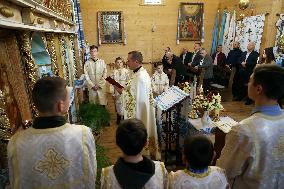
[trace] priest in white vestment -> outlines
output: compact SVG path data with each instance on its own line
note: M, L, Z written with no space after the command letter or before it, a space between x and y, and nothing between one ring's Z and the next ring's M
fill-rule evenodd
M217 161L217 165L226 170L227 175L231 183L232 188L237 189L266 189L270 188L279 189L284 187L284 134L284 113L278 104L277 101L284 97L284 69L274 65L260 65L255 68L248 84L248 96L256 102L251 116L241 121L239 125L233 127L226 137L225 146L221 153L220 157Z
M34 119L32 127L25 130L19 130L12 137L8 144L7 153L8 151L9 176L12 189L37 189L41 188L48 189L86 189L95 188L96 172L97 166L95 141L91 131L88 127L81 125L72 125L66 122L64 115L68 112L70 95L66 89L66 81L58 77L44 77L35 84L33 91L33 101L39 112L39 117Z
M122 93L124 115L124 119L136 118L142 121L146 127L148 135L148 145L145 149L144 155L149 155L156 159L160 159L161 157L159 148L155 114L154 100L151 85L151 79L149 75L146 70L142 66L143 57L141 53L137 51L133 51L128 53L128 59L127 63L130 69L134 72L132 76L124 89L115 88L118 92Z
M90 52L91 58L85 63L84 68L84 72L89 92L89 101L95 104L105 105L107 104L106 95L106 83L105 79L107 76L107 69L104 60L98 58L98 47L94 45L90 47Z

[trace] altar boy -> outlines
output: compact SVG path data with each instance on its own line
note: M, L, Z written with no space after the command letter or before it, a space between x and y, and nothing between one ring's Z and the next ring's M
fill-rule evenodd
M119 126L116 131L116 143L122 151L123 153L122 157L119 158L115 164L109 167L102 169L101 184L101 189L142 189L140 188L148 189L152 188L159 189L165 189L167 186L167 172L163 163L158 161L153 161L142 155L143 148L147 145L147 131L142 121L135 119L129 119L121 122Z
M129 70L123 67L124 62L122 58L121 57L117 57L115 60L115 68L112 73L111 76L111 77L121 85L124 87L129 79ZM121 94L119 94L115 89L113 92L113 96L115 103L115 108L117 115L117 119L116 123L119 124L121 120L123 115Z
M186 169L173 172L169 173L169 188L176 189L188 188L203 189L205 188L210 189L225 189L230 187L226 178L224 170L218 167L213 166L209 166L211 162L214 155L214 150L212 142L208 138L204 136L192 136L186 138L184 144L184 158L186 165Z
M157 96L161 94L166 91L169 87L169 80L167 74L166 75L163 71L163 65L162 63L158 63L156 66L156 70L154 74L152 76L151 80L153 92L154 96Z
M70 94L67 90L65 80L58 77L44 77L37 81L34 86L32 93L33 101L40 115L34 119L32 127L25 130L18 131L11 139L8 144L8 159L11 188L25 188L29 189L36 188L55 188L84 189L95 188L96 168L96 150L95 141L91 131L88 127L80 125L72 125L66 122L65 116L69 108L69 104Z

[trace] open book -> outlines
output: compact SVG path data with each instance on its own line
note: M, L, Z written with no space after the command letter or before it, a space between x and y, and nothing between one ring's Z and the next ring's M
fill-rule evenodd
M119 88L124 88L124 87L112 78L108 76L105 80L110 83L110 84Z

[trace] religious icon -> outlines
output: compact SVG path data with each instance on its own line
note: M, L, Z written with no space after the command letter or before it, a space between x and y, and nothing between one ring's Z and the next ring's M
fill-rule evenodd
M101 43L122 43L123 41L123 35L122 16L122 12L117 11L115 12L111 12L101 11L103 12L98 12L98 22L99 36Z
M200 41L202 37L203 17L203 3L181 3L180 6L180 13L178 21L179 23L179 39L182 40L196 41Z

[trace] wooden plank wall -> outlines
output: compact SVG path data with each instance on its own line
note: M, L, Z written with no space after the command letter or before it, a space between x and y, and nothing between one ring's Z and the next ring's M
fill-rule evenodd
M191 50L193 50L193 42L183 41L178 45L176 43L178 9L180 2L185 2L184 0L165 0L166 4L163 6L139 6L140 0L81 0L81 7L85 34L85 38L89 41L90 44L98 44L97 35L97 11L123 11L126 32L127 34L127 45L117 44L108 45L104 44L99 48L100 56L108 63L113 62L116 57L121 56L126 58L129 51L136 50L140 50L143 54L145 62L149 62L160 61L164 53L165 46L170 46L175 53L179 55L183 47L187 47ZM219 0L198 0L194 1L188 0L187 2L205 2L205 42L204 46L210 51L212 34L215 15L219 4ZM154 25L156 28L155 32L150 31Z
M239 0L222 0L222 3L220 0L220 6L221 10L225 9L226 8L230 11L236 10L238 16L242 13L246 13L244 14L248 16L262 14L269 13L266 17L263 36L262 39L261 49L260 51L262 54L262 49L269 47L274 46L275 41L276 29L275 24L279 17L275 15L278 13L284 12L283 5L284 7L284 1L282 0L251 0L251 3L255 6L251 7L250 7L243 11L239 9L238 4Z

